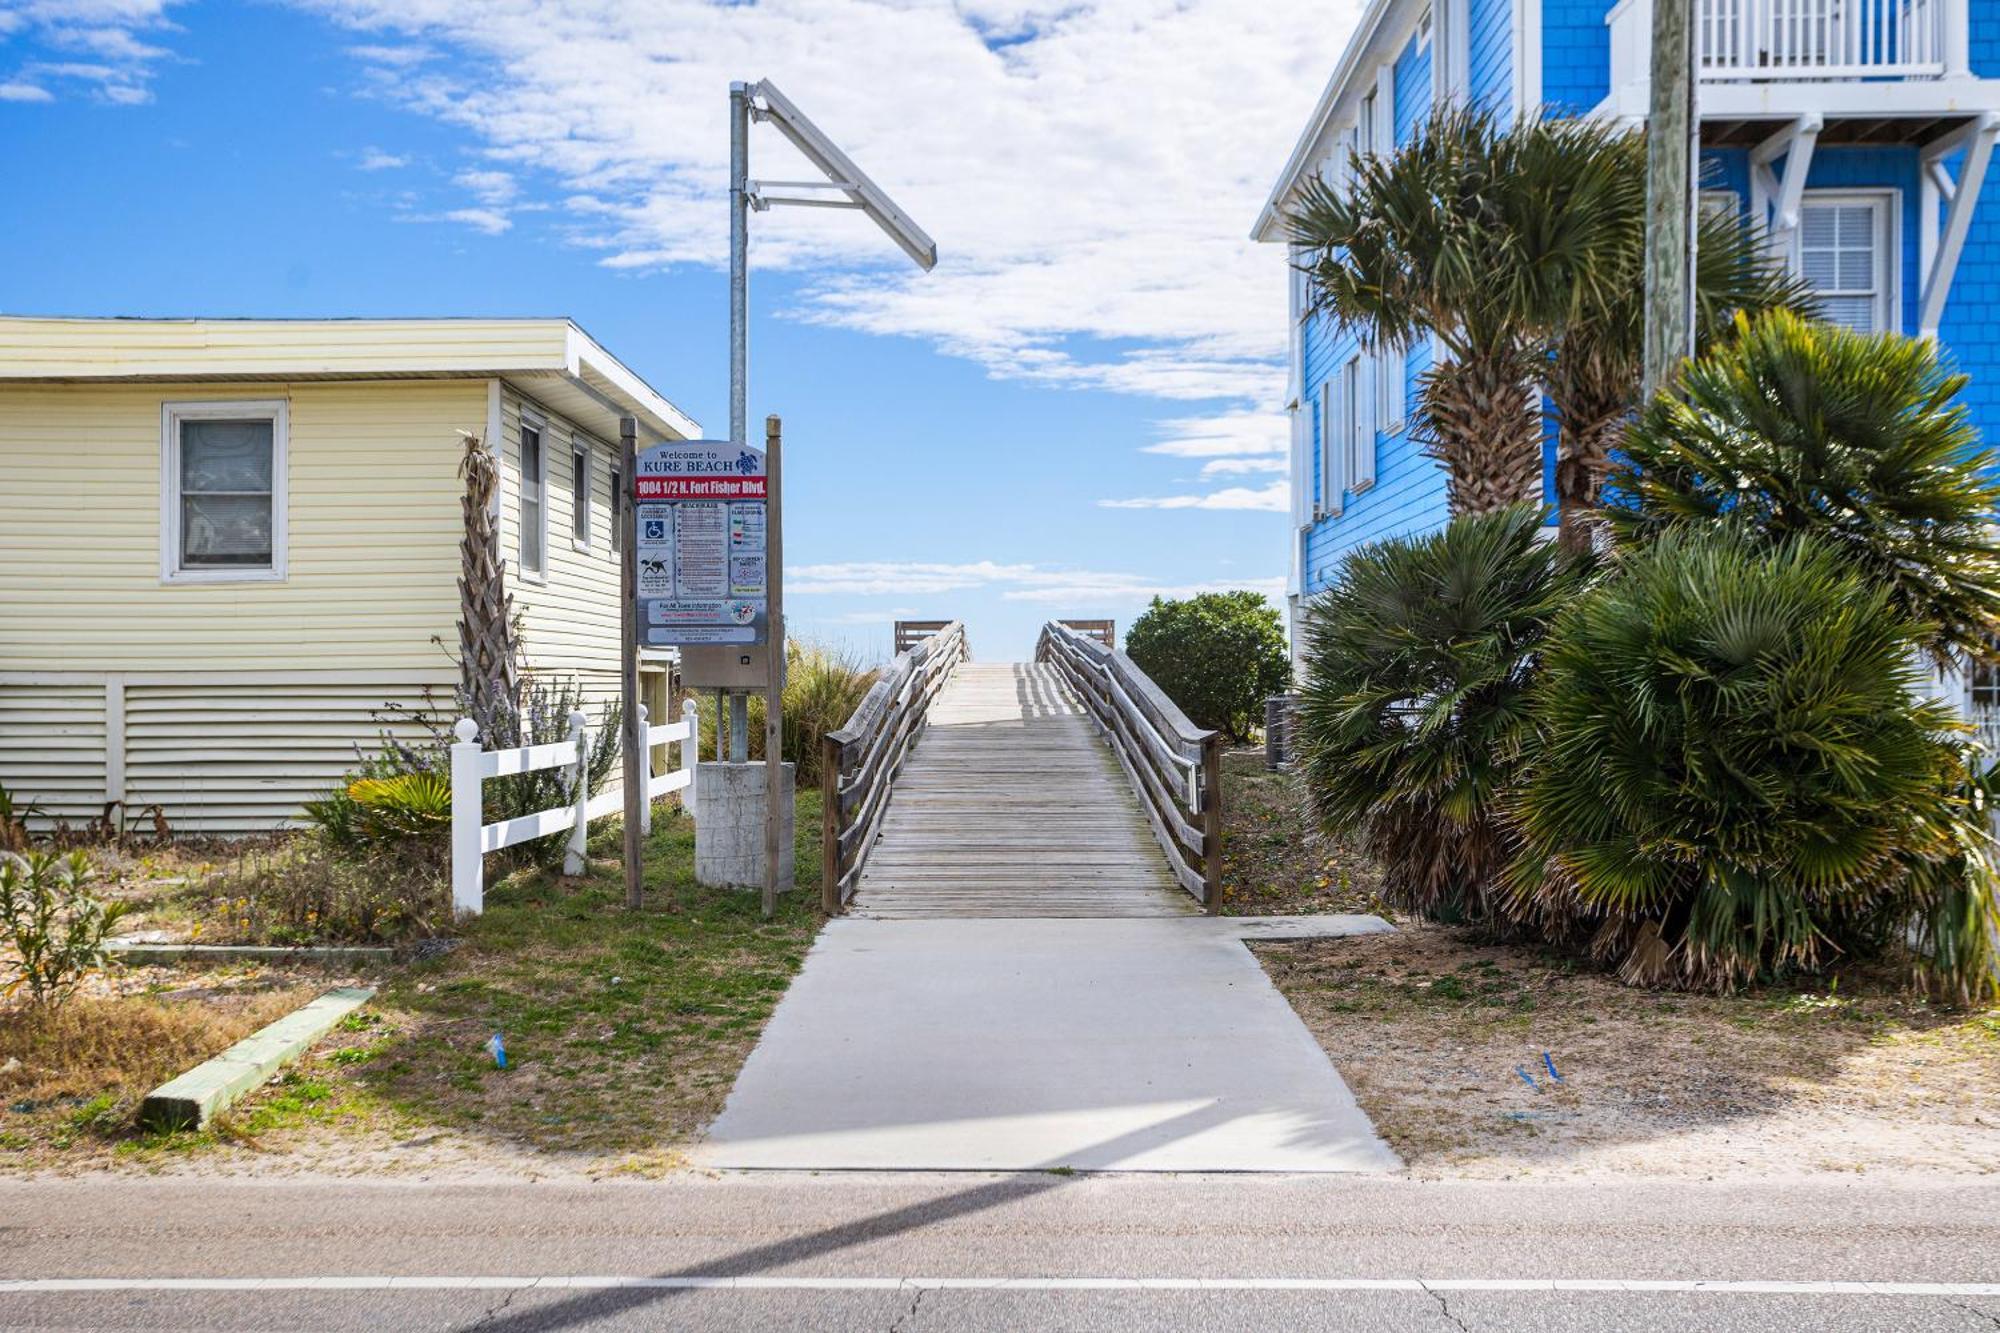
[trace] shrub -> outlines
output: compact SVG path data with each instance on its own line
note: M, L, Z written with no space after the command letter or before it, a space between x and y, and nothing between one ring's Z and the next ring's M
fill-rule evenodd
M850 655L830 646L791 640L787 644L787 673L783 701L783 758L797 765L796 782L802 787L819 783L821 741L825 734L844 725L880 674L863 666ZM752 759L762 759L764 736L764 707L761 695L753 695L749 703L750 721L749 754ZM714 754L717 722L713 694L699 698L703 756Z
M1265 698L1287 688L1292 671L1279 613L1258 593L1247 591L1198 594L1185 600L1155 599L1133 622L1125 637L1125 652L1197 726L1221 731L1237 742L1248 740L1262 721Z
M1488 914L1490 889L1507 860L1498 802L1534 748L1526 698L1538 649L1555 614L1587 583L1589 565L1541 540L1541 511L1527 505L1459 519L1432 535L1381 541L1349 555L1330 589L1309 606L1305 623L1305 672L1298 717L1301 770L1310 812L1323 828L1358 831L1363 848L1383 869L1383 897L1397 907L1445 920Z
M1558 938L1585 939L1630 982L1724 989L1775 970L1819 968L1841 953L1880 949L1918 923L1932 976L1963 992L1992 984L1993 877L1985 861L1983 793L1970 772L1962 731L1945 705L1916 697L1923 676L1914 651L1925 630L1897 613L1891 589L1871 584L1827 543L1808 538L1770 547L1723 524L1667 532L1559 618L1546 644L1534 712L1543 740L1513 809L1524 844L1509 877L1510 906Z
M446 850L441 839L393 840L356 846L337 846L324 833L310 832L271 847L246 849L237 859L201 883L190 896L203 919L203 937L242 943L286 945L383 943L430 935L453 921Z
M326 795L304 806L308 821L334 849L354 854L433 843L442 846L450 831L450 720L419 712L399 719L404 726L380 732L374 753L360 753L360 762ZM482 737L488 749L555 743L569 738L569 714L587 708L581 687L572 677L534 678L523 684L519 708L502 708ZM566 766L488 779L483 785L485 819L491 823L574 803L575 780ZM586 779L590 793L599 792L620 764L622 707L614 702L603 707L595 729ZM543 864L560 857L567 835L558 833L517 845L504 854L522 862Z
M1900 616L1929 624L1921 645L1942 663L1954 651L1985 655L2000 618L2000 537L1992 522L2000 500L1994 464L1957 397L1967 377L1946 373L1932 344L1894 334L1866 335L1780 312L1738 323L1738 335L1689 365L1682 380L1685 401L1667 394L1654 400L1629 432L1609 489L1619 498L1608 512L1616 537L1627 546L1650 541L1668 528L1729 517L1768 546L1810 532L1888 594L1888 605Z
M107 901L89 892L93 872L89 857L79 850L64 857L44 852L30 852L24 856L0 851L0 939L19 959L11 965L13 974L2 993L10 997L26 986L31 1004L37 1007L60 1007L87 975L108 962L104 942L129 909L126 903Z

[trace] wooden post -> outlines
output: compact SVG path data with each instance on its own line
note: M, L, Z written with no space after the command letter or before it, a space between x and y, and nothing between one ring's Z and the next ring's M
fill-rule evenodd
M1644 278L1645 296L1643 391L1648 399L1671 384L1679 362L1692 352L1694 211L1693 194L1699 128L1694 116L1696 65L1691 0L1653 0L1650 103L1647 131L1647 201Z
M613 521L620 526L621 637L620 641L622 714L625 730L623 762L624 806L623 851L625 895L628 911L642 907L643 811L648 803L645 720L640 707L637 608L637 537L636 508L632 500L636 479L636 418L627 415L620 420L620 494L614 497Z
M481 760L484 751L476 723L470 718L460 718L453 727L454 741L450 748L452 822L451 841L452 904L456 915L478 914L483 907L483 810Z
M1221 735L1217 733L1209 736L1202 744L1203 801L1202 805L1203 871L1206 912L1210 915L1219 915L1222 907L1222 844Z
M830 736L823 736L821 741L822 841L822 909L829 916L839 914L843 906L840 895L840 770L842 745Z
M785 683L786 651L782 596L781 425L779 417L772 415L766 421L766 462L767 490L766 511L767 649L769 656L764 747L767 796L765 843L765 865L762 911L767 920L775 914L782 829L782 701Z

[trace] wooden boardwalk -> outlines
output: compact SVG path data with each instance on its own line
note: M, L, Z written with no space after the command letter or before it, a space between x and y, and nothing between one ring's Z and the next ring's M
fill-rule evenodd
M1129 782L1083 709L1048 665L968 662L961 666L930 708L929 723L899 774L877 839L863 870L852 908L860 915L876 917L1154 917L1192 915L1201 907L1172 877Z

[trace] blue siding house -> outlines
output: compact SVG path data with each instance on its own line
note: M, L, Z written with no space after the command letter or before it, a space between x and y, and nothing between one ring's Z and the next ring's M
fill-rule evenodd
M1764 223L1775 247L1821 295L1828 317L1858 328L1936 337L1973 381L1965 396L1988 438L2000 433L2000 201L1980 206L2000 117L2000 0L1696 0L1705 208L1728 208ZM1411 137L1434 103L1478 103L1506 114L1596 115L1639 126L1649 105L1650 0L1371 0L1257 221L1256 240L1285 243L1284 214L1302 181L1317 174L1337 185L1351 150L1384 150ZM1447 519L1443 472L1409 439L1409 404L1432 349L1423 345L1372 357L1330 323L1307 317L1306 281L1294 272L1291 301L1291 608L1325 587L1344 552L1383 535L1427 532Z

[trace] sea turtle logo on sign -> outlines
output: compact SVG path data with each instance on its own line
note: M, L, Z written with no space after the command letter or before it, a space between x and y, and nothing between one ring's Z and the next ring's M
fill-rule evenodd
M647 646L764 643L768 632L767 472L764 451L723 441L696 440L657 445L638 453L633 486L638 538L634 552L640 644Z

